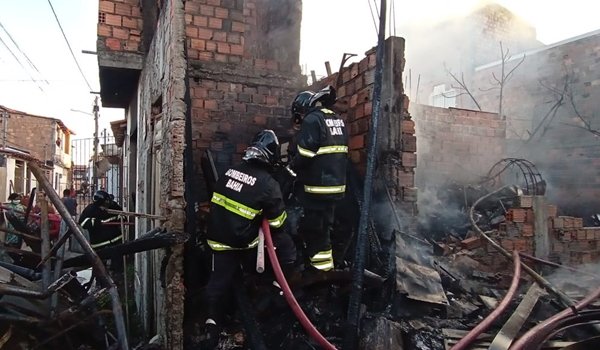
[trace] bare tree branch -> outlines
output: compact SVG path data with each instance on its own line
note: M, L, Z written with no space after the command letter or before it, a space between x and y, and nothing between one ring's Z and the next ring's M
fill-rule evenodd
M461 77L460 79L454 74L446 67L445 68L447 74L451 76L454 81L460 86L456 88L453 84L452 87L457 89L465 91L453 97L457 97L465 94L468 95L480 111L482 110L481 106L480 105L474 96L471 92L466 83L464 77L464 73L461 73ZM442 94L445 98L444 94Z

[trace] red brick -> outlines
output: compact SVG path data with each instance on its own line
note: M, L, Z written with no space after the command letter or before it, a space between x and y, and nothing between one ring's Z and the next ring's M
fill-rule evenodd
M219 6L221 5L221 0L208 0L206 1L208 5Z
M198 59L202 61L213 61L214 57L213 52L205 51L198 53Z
M123 17L122 19L123 27L129 28L132 29L137 29L141 28L140 21L140 20L135 18L129 17Z
M365 103L364 106L364 111L365 115L366 115L370 116L372 113L372 102L368 101L370 102Z
M186 25L186 35L187 37L196 38L198 35L198 28L197 28L193 26L188 25L187 27Z
M113 28L113 36L114 38L127 40L129 37L129 31L128 29L118 28Z
M106 14L106 19L105 23L108 25L119 27L123 26L122 25L122 16L110 14Z
M556 217L557 215L557 206L553 205L547 205L547 213L549 217Z
M469 250L472 250L478 248L482 246L481 238L479 237L471 237L461 241L461 248Z
M596 239L595 230L591 228L586 228L585 227L584 232L586 232L586 239L589 240L594 240Z
M521 230L521 234L525 237L532 237L534 234L534 228L532 224L526 223L527 224L523 224Z
M202 28L198 28L198 36L196 36L200 39L203 39L208 40L212 39L213 35L213 31L210 29Z
M401 125L401 127L402 133L413 134L415 133L415 124L413 120L402 120Z
M409 167L413 168L417 166L417 157L415 153L403 152L402 151L402 156L401 165L404 167Z
M203 27L207 27L208 25L208 17L204 16L193 16L193 24L197 26Z
M365 135L358 135L350 137L348 145L350 150L360 149L364 148L365 144Z
M217 86L216 89L222 92L228 92L231 90L231 86L232 84L228 82L217 82Z
M115 13L120 15L129 16L131 15L131 6L126 4L120 3L116 3L115 6Z
M139 42L130 40L127 40L124 45L125 50L130 51L138 51L139 47Z
M242 33L245 32L245 24L241 22L234 21L233 23L232 21L232 31L234 32L238 32Z
M141 18L141 10L139 6L132 6L131 11L131 16L139 18Z
M501 246L506 249L506 250L511 251L514 249L514 243L512 240L508 239L505 239L501 240Z
M205 40L197 39L191 39L191 48L196 49L202 51L206 49L206 42Z
M258 125L266 125L267 121L267 117L265 116L255 116L253 119L254 123Z
M214 15L214 6L204 5L200 5L200 14L210 17L213 17Z
M227 34L226 32L218 31L214 31L213 36L213 40L223 42L227 42Z
M215 10L215 17L222 19L225 19L229 17L229 13L228 9L220 7L216 7Z
M120 40L113 38L107 38L105 42L107 47L112 50L118 51L121 50L121 44Z
M100 36L107 37L111 37L112 35L112 27L104 24L98 24L98 35Z
M519 196L519 204L521 208L531 208L533 205L533 196L529 195L523 195Z
M228 33L227 40L229 43L234 44L240 44L241 40L241 35L238 33Z
M99 11L102 12L113 14L115 11L115 4L111 1L103 1L101 0L99 3Z
M206 50L208 51L215 52L217 49L217 43L213 41L206 41Z
M268 105L273 106L278 105L279 102L277 97L269 95L270 96L266 96L266 101L264 102Z
M210 17L208 20L208 26L209 28L218 29L222 29L222 19L218 18Z
M242 56L244 53L243 46L241 45L230 44L230 53L233 55L237 55Z
M199 3L195 1L186 1L185 4L185 12L188 13L198 13L200 10L200 3Z
M415 136L413 135L406 135L402 137L402 150L406 152L416 152L417 150L417 140Z
M508 210L507 216L507 220L510 221L517 223L524 223L526 220L526 211L523 209L512 208Z
M529 223L533 223L535 222L535 218L534 211L531 209L527 209L525 210L526 216L525 222Z
M208 110L217 110L218 108L218 104L216 100L205 100L204 103L204 108Z
M273 70L277 70L279 67L279 65L277 61L273 60L266 60L266 65L267 69Z
M185 14L185 23L187 24L191 24L193 21L193 16L190 14Z

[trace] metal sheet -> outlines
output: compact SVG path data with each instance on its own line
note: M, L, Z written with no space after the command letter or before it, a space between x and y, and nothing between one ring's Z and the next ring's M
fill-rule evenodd
M399 292L406 294L407 298L414 300L443 305L448 305L448 301L441 283L441 278L438 272L431 268L413 263L401 258L396 257L396 287Z
M514 312L503 326L494 339L489 349L492 350L507 350L510 346L536 304L540 296L544 295L545 293L535 282L528 290L526 294Z

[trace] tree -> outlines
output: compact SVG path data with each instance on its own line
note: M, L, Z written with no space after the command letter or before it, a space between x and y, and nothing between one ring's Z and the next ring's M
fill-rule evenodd
M446 72L458 85L451 84L451 88L459 90L460 92L451 96L445 94L441 94L446 98L453 98L458 97L464 95L468 95L480 111L482 110L480 105L474 96L469 89L465 81L464 77L464 73L461 73L460 79L447 68L444 63L444 68Z
M512 76L514 72L524 61L526 57L524 53L520 61L506 74L506 63L512 59L509 49L504 50L501 40L499 43L500 47L501 59L501 73L499 79L494 72L492 74L492 79L489 81L492 87L485 89L479 89L482 91L489 91L499 89L498 114L502 117L503 110L502 109L503 105L503 101L504 89L506 85Z

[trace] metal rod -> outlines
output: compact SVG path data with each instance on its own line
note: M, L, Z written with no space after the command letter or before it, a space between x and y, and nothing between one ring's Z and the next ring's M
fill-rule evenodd
M110 209L105 209L107 213L113 214L127 216L131 216L149 218L154 219L165 220L168 219L164 216L148 214L143 213L129 212Z
M39 184L73 232L73 234L84 251L85 256L88 258L99 281L104 287L108 288L112 299L112 305L119 342L122 349L129 349L127 335L124 322L123 313L117 289L113 281L101 260L85 237L81 229L75 222L68 210L62 202L59 196L53 188L43 172L35 163L30 161L28 165Z
M17 296L28 297L36 299L45 299L52 294L63 287L67 283L77 276L73 272L64 275L45 289L43 291L35 290L8 284L0 284L0 295L12 295Z
M130 316L129 309L129 305L127 273L127 262L126 255L122 255L123 268L124 294L125 316L126 328L129 333L130 328L129 321ZM128 243L128 236L125 231L124 218L123 216L120 216L121 230L123 237L123 243Z
M534 270L527 265L521 262L523 270L528 274L541 286L551 294L558 298L559 302L565 307L571 307L574 305L574 301L561 291L556 288ZM469 217L472 225L479 234L493 247L508 259L512 259L512 255L496 242L484 233L477 225L474 219L474 210L480 202L512 186L508 185L500 188L478 199L470 208Z
M56 256L57 257L54 270L54 275L53 277L56 281L59 277L62 272L62 268L64 260L65 251L64 240L62 245L61 244ZM50 306L51 316L54 316L58 302L58 298L55 294L51 298L51 304ZM67 228L65 233L66 224L62 220L59 231L59 239L63 237L68 235L69 230Z
M41 253L42 257L47 256L50 250L49 226L48 215L48 202L44 193L38 193L37 200L41 210L41 228L40 226L42 242L41 247ZM50 284L51 265L50 261L46 261L46 263L41 266L42 270L42 289L46 290ZM50 301L47 305L50 306Z
M513 251L512 257L514 262L514 267L513 278L510 287L505 296L495 309L482 321L449 350L463 350L469 348L472 342L490 327L493 323L504 311L510 304L514 297L517 291L521 275L521 265L519 256L517 251Z
M378 139L378 132L379 119L381 112L381 97L385 48L385 36L387 1L381 0L377 49L376 50L376 63L374 79L372 110L373 108L369 132L369 142L367 152L367 161L363 197L363 205L360 212L360 216L355 255L352 269L353 281L352 290L350 296L346 324L346 331L343 349L348 350L355 349L358 341L358 330L363 282L363 275L365 266L365 248L367 241L371 200L375 167L375 162Z
M57 252L65 243L71 235L72 231L68 230L63 236L59 237L59 239L52 247L47 255L43 257L42 261L35 267L39 268Z
M2 227L0 227L0 231L9 233L21 236L32 240L41 241L41 238L36 236L35 236L20 232L20 231L13 230Z

